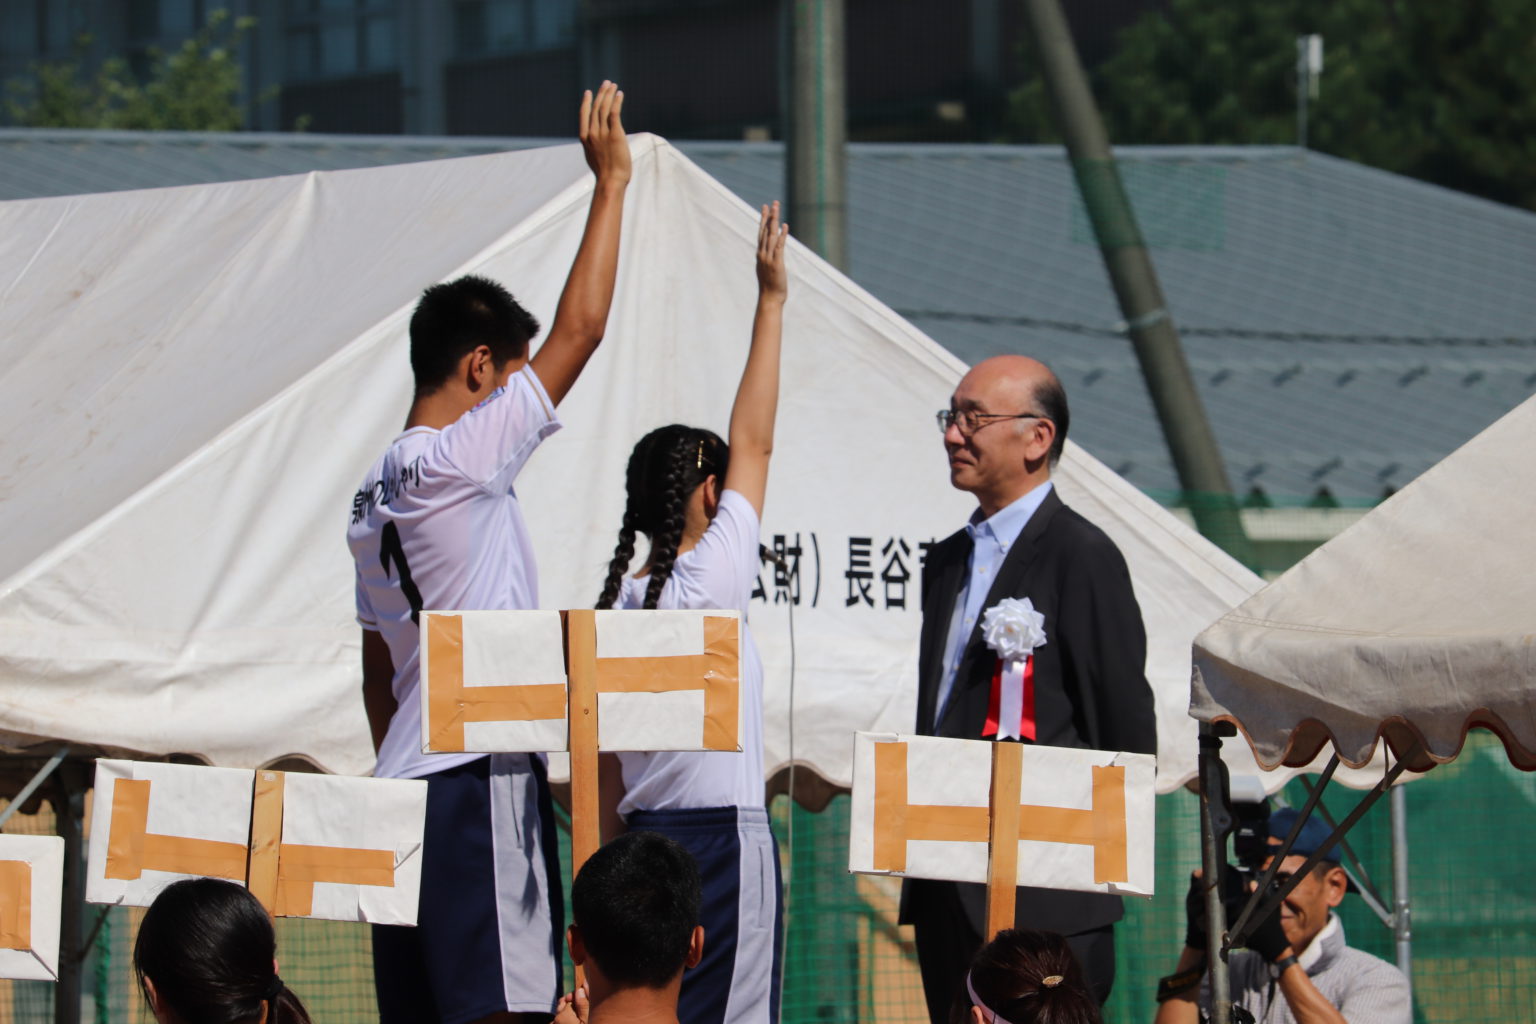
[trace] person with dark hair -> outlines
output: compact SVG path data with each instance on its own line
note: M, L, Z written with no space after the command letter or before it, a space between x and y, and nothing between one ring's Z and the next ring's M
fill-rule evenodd
M1321 848L1326 854L1273 912L1254 927L1245 948L1228 953L1230 992L1237 1019L1279 1024L1410 1024L1414 1017L1408 978L1394 965L1364 951L1347 947L1341 922L1333 912L1353 885L1338 861L1326 858L1330 829L1319 819L1309 819L1302 827L1275 878L1283 883ZM1184 945L1174 973L1159 984L1156 1024L1194 1024L1209 1013L1211 1001L1206 969L1208 941L1203 897L1205 889L1197 873L1186 901L1187 925ZM1297 811L1285 807L1269 816L1269 846L1280 847L1296 821Z
M634 447L626 472L627 500L617 548L597 604L598 608L736 608L742 613L742 752L664 752L611 754L604 780L605 828L610 834L622 827L658 831L680 842L698 862L704 885L703 924L710 937L701 965L684 977L678 1013L685 1024L768 1022L777 1020L782 909L777 847L764 808L761 663L745 618L759 563L759 534L776 414L783 309L788 291L784 254L787 237L776 203L761 210L756 252L759 294L749 352L731 415L728 446L709 430L673 424L650 432ZM649 537L650 549L638 575L626 579L638 533Z
M1062 502L1051 481L1052 470L1063 450L1068 424L1067 400L1058 378L1042 362L1007 354L982 361L963 376L945 409L938 413L952 486L975 496L978 506L965 527L932 547L923 566L916 733L965 739L1012 739L1052 746L1155 754L1156 730L1152 690L1145 676L1146 634L1125 559L1108 535ZM984 942L984 886L909 879L903 885L900 921L912 925L932 1024L943 1024L972 953ZM1101 1001L1108 998L1115 970L1113 925L1124 913L1118 896L1023 887L1016 891L1015 919L1021 926L1063 933L1082 965L1089 984ZM987 613L1007 601L1001 612L1033 615L1043 639L1028 656L1026 674L1030 681L1015 721L1000 721L1001 665L983 636Z
M535 609L539 605L534 551L513 484L536 447L562 425L555 412L604 336L615 285L624 199L631 173L630 149L620 118L623 94L606 81L596 94L584 94L580 115L580 140L595 180L586 225L546 340L529 356L538 323L500 284L473 275L426 289L410 322L410 354L416 389L404 430L369 471L353 502L347 538L356 569L356 602L362 631L363 697L377 755L375 777L425 778L428 790L418 927L374 926L375 982L382 1024L454 1024L513 1020L518 1013L544 1024L559 994L562 902L553 816L543 754L422 754L418 615L424 609Z
M410 356L417 399L426 398L443 389L465 357L484 344L490 351L491 365L503 367L526 357L528 345L541 328L538 322L501 284L480 276L470 275L426 288L411 318L409 329L411 343Z
M1087 989L1079 963L1062 936L1053 932L1007 929L1000 932L973 957L963 988L956 996L949 1024L1101 1024L1102 1016L1097 998Z
M607 1018L677 1020L679 994L685 969L700 963L706 932L699 922L702 896L699 870L692 856L678 843L656 832L638 831L618 836L595 852L582 867L573 882L571 895L573 922L566 935L573 963L586 969L590 1010L586 1022L596 1024Z
M275 932L266 910L246 888L223 879L199 878L176 881L163 890L148 909L139 928L132 957L140 987L159 1024L310 1024L310 1018L301 1001L280 979L275 953Z

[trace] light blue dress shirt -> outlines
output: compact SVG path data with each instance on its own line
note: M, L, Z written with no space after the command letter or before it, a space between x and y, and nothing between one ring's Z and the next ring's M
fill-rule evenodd
M1008 552L1052 488L1052 483L1047 481L987 518L982 518L979 507L965 527L972 541L966 586L957 598L948 636L934 719L935 732L943 718L969 638L984 611L982 605Z

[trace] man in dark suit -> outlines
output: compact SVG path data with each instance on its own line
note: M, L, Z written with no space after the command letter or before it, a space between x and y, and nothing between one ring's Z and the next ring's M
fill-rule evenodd
M964 376L940 418L953 486L975 495L979 506L967 526L930 549L923 572L917 734L976 740L997 731L987 726L997 657L982 639L983 613L1005 598L1027 598L1044 619L1045 642L1032 653L1034 742L1047 745L1155 754L1156 734L1152 692L1143 672L1147 641L1124 558L1105 533L1062 503L1049 480L1061 452L1069 421L1066 396L1054 374L1042 363L1020 356L999 356L980 363ZM915 924L918 956L932 1024L944 1024L973 954L983 941L985 890L981 885L909 879L902 890L902 922ZM1066 936L1101 1001L1108 997L1114 974L1113 924L1123 915L1119 896L1020 887L1017 891L1016 925L1059 932Z

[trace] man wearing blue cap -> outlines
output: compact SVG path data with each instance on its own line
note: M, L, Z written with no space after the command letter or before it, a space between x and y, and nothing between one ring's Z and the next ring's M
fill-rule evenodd
M1252 1017L1233 1016L1266 1024L1412 1024L1410 985L1397 967L1370 954L1347 946L1341 923L1330 909L1339 905L1352 884L1337 862L1324 859L1283 900L1277 912L1254 927L1247 950L1233 950L1229 956L1231 997L1235 1008L1245 1009ZM1197 1024L1210 1010L1210 992L1205 982L1206 944L1202 899L1192 897L1186 904L1189 918L1184 947L1175 974L1164 979L1157 992L1160 1003L1154 1024ZM1325 849L1331 830L1322 822L1313 818L1305 823L1276 876L1283 883L1317 850ZM1269 845L1279 847L1296 821L1297 811L1285 807L1269 817Z

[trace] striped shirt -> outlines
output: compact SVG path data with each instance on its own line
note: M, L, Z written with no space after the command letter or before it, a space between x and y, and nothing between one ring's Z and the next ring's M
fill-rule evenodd
M1331 914L1328 923L1299 957L1300 966L1322 995L1352 1024L1412 1024L1413 1017L1409 984L1397 967L1373 955L1347 946L1339 918ZM1259 952L1238 949L1230 954L1230 987L1233 1003L1249 1010L1257 1024L1298 1024L1271 965ZM1201 1010L1208 1015L1210 1004L1208 979L1201 993Z

